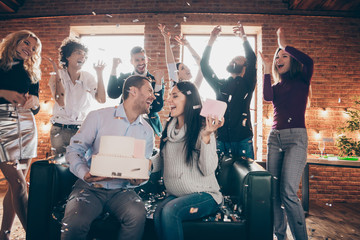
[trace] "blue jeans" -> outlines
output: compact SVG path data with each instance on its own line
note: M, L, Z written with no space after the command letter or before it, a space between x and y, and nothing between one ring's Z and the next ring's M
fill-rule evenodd
M187 220L198 219L203 217L214 213L218 210L219 206L210 194L202 192L187 195L180 197L170 196L166 198L163 202L159 203L156 209L154 216L155 229L158 237L158 239L167 240L183 240L183 232L182 221Z
M230 154L234 156L244 156L248 158L254 159L254 154L252 137L250 137L238 142L223 142L218 140L217 143L218 154L222 152L227 155Z

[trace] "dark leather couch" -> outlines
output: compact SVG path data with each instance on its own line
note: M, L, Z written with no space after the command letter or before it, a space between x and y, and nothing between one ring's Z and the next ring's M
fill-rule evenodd
M235 159L224 157L221 162L219 172L217 177L223 193L232 204L231 209L235 205L237 216L241 218L228 217L236 221L223 221L224 215L233 215L225 208L215 217L210 217L200 220L183 222L185 239L208 240L242 239L261 240L273 239L273 217L272 206L273 196L271 175L255 162L242 159ZM56 215L56 209L61 207L71 190L72 186L77 178L70 172L68 167L64 164L56 164L55 161L47 161L44 160L33 163L31 167L28 212L28 220L26 240L55 240L60 239L60 224L62 215ZM119 226L110 215L93 222L88 239L102 239L106 240L115 239ZM147 220L143 240L149 240L156 239L152 218ZM221 217L216 221L214 219Z

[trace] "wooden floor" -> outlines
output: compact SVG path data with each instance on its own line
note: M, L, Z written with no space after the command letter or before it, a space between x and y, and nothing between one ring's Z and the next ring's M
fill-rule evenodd
M360 240L360 203L342 203L324 204L320 204L310 203L310 209L309 214L306 219L307 226L309 239L313 239L315 240L319 239L334 240Z
M353 204L347 203L336 203L331 206L327 204L315 203L310 202L310 209L309 214L306 219L308 231L309 239L316 240L360 240L360 203ZM22 227L18 218L16 218L11 233L11 240L25 240L25 232ZM2 201L5 194L0 192L0 218L2 215ZM288 231L288 239L293 240L289 229Z

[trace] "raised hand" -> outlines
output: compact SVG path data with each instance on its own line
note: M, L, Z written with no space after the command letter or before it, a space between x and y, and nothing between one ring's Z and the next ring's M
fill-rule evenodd
M102 73L106 65L102 60L98 60L97 64L94 63L93 66L96 72L98 73Z
M214 42L220 34L221 32L221 26L219 25L215 27L210 34L210 38L208 44L209 46L213 45Z
M181 36L175 36L175 40L181 45L185 46L189 45L189 43L184 36L180 35Z
M225 120L223 117L220 121L218 117L219 116L207 116L206 119L206 126L202 133L202 138L203 142L207 143L207 145L210 141L210 135L218 129L224 125Z
M286 41L285 32L283 28L281 26L277 31L278 43L279 47L283 49L285 49L285 48L287 45Z
M240 22L241 21L239 21L237 26L233 27L233 31L235 35L243 39L244 41L247 40L247 39L243 26Z
M122 60L119 58L113 58L113 67L116 68L122 63Z
M272 60L269 58L263 55L262 52L259 51L260 56L261 56L264 68L264 73L266 74L270 74L271 72Z
M171 34L170 32L166 32L165 30L166 26L159 23L158 26L158 28L165 39L169 39L171 38Z
M153 74L154 74L156 84L159 85L163 84L162 83L162 79L164 78L164 71L159 69L155 70Z
M50 62L52 65L55 72L58 72L58 68L57 64L53 61L53 59L47 56L44 56L43 58Z

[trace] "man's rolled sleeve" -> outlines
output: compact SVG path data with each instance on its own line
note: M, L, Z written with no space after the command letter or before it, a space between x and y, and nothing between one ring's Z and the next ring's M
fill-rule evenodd
M90 112L77 133L70 139L70 144L67 148L66 156L66 160L70 165L70 171L76 176L81 179L83 179L85 174L89 171L89 166L87 161L85 157L86 153L91 147L94 141L96 136L97 128L98 117L96 112Z

